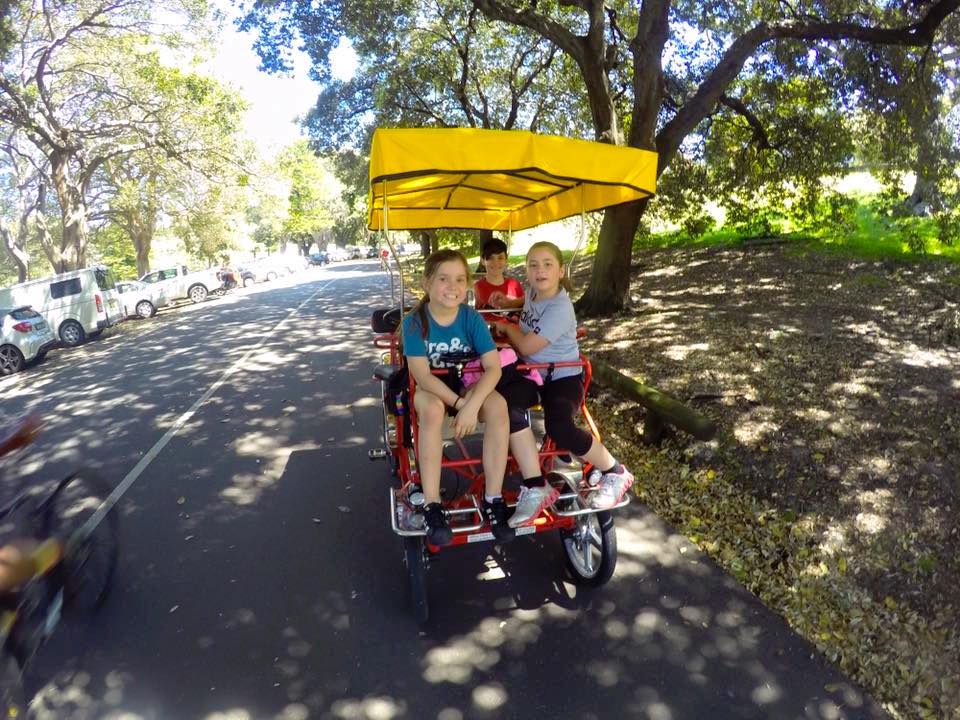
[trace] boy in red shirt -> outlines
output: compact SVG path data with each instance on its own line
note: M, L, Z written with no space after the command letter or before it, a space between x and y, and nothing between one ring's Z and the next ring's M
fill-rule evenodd
M481 256L486 270L486 277L477 280L474 286L475 296L475 308L480 309L493 309L522 308L524 303L524 291L522 286L516 279L504 277L504 273L508 260L506 244L501 240L494 238L485 242L481 251Z

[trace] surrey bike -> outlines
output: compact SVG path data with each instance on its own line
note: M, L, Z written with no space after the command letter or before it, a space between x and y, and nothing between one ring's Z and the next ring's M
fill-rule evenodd
M463 129L378 129L374 135L370 158L369 229L381 231L393 258L385 258L394 306L373 312L374 345L380 352L380 363L375 369L383 407L383 448L369 451L371 458L387 458L398 482L388 492L391 529L402 538L414 614L422 622L429 617L426 575L432 557L455 547L495 539L480 509L484 485L481 454L471 451L466 441L445 434L442 472L459 480L452 497L444 497L444 508L454 535L452 544L441 549L427 544L422 513L424 501L418 476L418 428L413 399L417 390L402 356L402 312L409 309L402 266L389 231L452 228L499 230L508 233L579 214L581 248L585 235L584 213L650 197L655 189L657 155L648 151L518 131ZM591 468L580 464L542 433L539 457L544 477L559 490L559 497L531 525L515 529L518 536L558 530L566 567L575 582L596 586L606 583L614 572L617 557L616 536L612 511L591 509L587 500L593 489L584 481ZM516 365L518 373L567 366L581 368L585 387L579 410L590 432L599 440L599 432L584 402L592 374L589 360L581 354L579 361L567 363ZM452 369L433 372L462 372L470 357L445 357ZM502 491L508 505L516 505L516 491ZM518 468L512 456L507 464L507 477ZM613 510L630 502L627 494Z
M0 522L6 530L13 528L10 538L0 545L0 717L13 718L25 715L26 707L22 680L24 672L39 649L51 636L62 616L91 612L99 608L108 590L117 561L117 514L105 501L109 491L101 481L85 470L70 475L59 482L46 494L22 493L0 510ZM40 426L34 417L24 417L0 429L0 457L30 443Z

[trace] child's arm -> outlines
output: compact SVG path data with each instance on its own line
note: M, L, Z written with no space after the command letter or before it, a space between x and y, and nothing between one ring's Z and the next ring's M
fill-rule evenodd
M508 339L521 356L528 357L538 352L547 346L550 341L546 338L534 332L525 332L517 325L510 323L503 323L497 328L506 335Z
M491 294L490 299L490 303L499 309L519 309L523 307L524 303L524 298L509 298L501 292Z
M484 371L480 379L466 394L466 403L460 408L454 421L454 429L458 438L473 432L476 426L479 410L486 399L495 388L502 374L499 354L498 350L491 350L481 355L480 360Z
M432 374L430 365L425 356L407 356L408 368L416 383L418 388L429 392L437 396L448 406L455 407L461 398L436 376Z

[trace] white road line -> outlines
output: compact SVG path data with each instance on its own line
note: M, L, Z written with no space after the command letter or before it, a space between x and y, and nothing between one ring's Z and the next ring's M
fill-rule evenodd
M245 361L269 339L289 320L328 286L337 280L335 279L327 282L283 318L252 347L241 357L232 364L228 368L189 409L185 411L129 472L104 501L97 510L77 532L73 537L81 537L90 533L170 441L192 417Z

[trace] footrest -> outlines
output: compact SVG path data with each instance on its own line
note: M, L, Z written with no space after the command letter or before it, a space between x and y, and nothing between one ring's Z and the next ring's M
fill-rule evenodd
M403 496L405 490L389 488L390 504L391 526L395 534L406 537L425 536L426 532L423 522L423 513L410 507ZM471 504L466 507L445 508L452 532L456 534L473 532L482 528L486 524L479 502L473 494L468 494L463 497Z
M554 471L547 475L546 480L561 493L551 507L551 511L560 517L572 517L617 509L627 506L630 502L630 492L625 493L621 501L612 507L600 509L591 508L587 505L590 494L596 491L595 487L588 486L583 480L581 471L570 471L566 472Z

